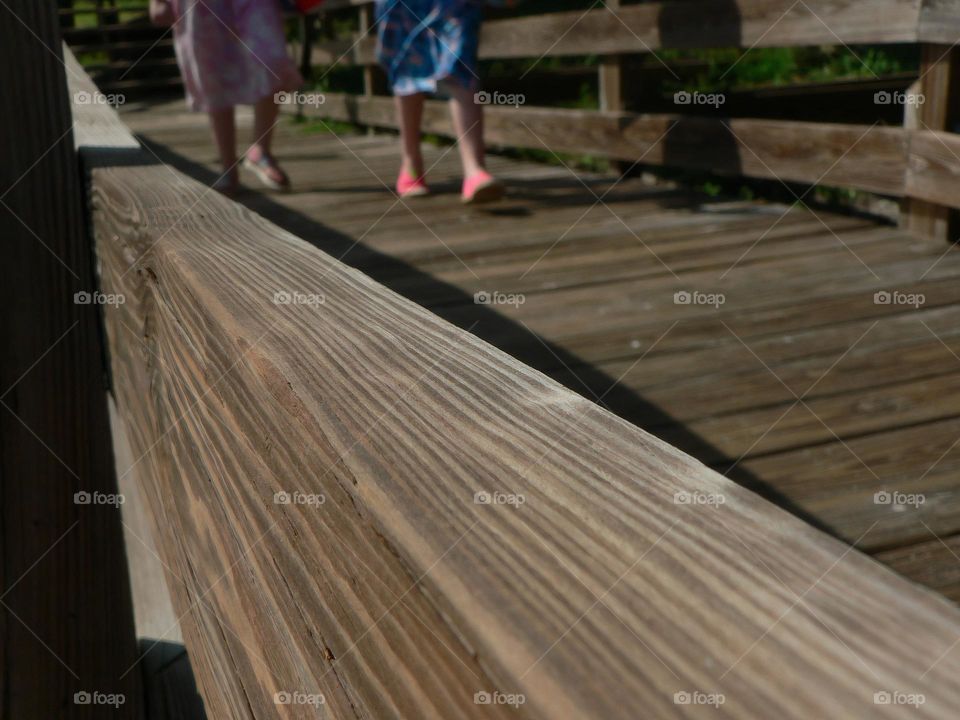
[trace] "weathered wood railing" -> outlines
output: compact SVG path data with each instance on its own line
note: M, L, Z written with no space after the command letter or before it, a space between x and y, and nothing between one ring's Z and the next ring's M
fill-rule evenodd
M599 71L600 112L539 107L487 107L487 136L493 144L587 154L647 164L704 170L724 174L847 187L904 198L901 220L916 233L956 240L951 208L960 208L960 137L949 131L960 118L956 85L958 50L952 44L960 34L960 5L934 0L883 0L867 3L844 0L675 0L624 6L612 2L586 10L489 21L482 31L480 59L602 55ZM851 44L921 43L920 79L910 92L925 99L916 112L907 107L905 127L724 117L721 105L712 117L684 115L682 104L669 114L623 112L622 87L631 80L620 67L624 54L649 54L667 48L741 47L745 48ZM371 69L375 61L375 33L367 31L351 38L330 41L313 48L314 63L326 65L361 65L366 68L364 96L328 93L325 104L303 108L305 113L380 127L396 127L395 116L389 98L377 94ZM429 103L423 126L427 132L450 136L453 129L440 102ZM330 13L356 7L365 13L359 27L370 28L367 0L328 0L323 9Z
M210 718L314 716L321 701L329 718L676 718L710 702L721 716L742 718L893 717L903 709L883 702L887 692L914 699L916 716L950 718L960 704L960 610L554 382L142 152L109 107L92 104L76 115L78 144L85 161L101 292L125 299L103 307L114 393L155 523L157 544Z

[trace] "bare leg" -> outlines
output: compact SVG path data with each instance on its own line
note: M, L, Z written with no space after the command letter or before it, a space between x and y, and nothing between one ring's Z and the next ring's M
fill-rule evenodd
M254 105L254 116L253 139L252 144L246 152L246 157L257 166L256 172L268 186L287 186L289 181L286 175L271 154L273 132L279 115L279 107L276 103L273 95L268 95Z
M261 155L270 156L273 131L279 112L279 107L274 100L274 95L268 95L254 105L254 122L253 135L254 139L251 148L258 156L250 158L256 160Z
M465 88L457 87L451 89L450 109L455 131L459 139L458 146L465 177L469 177L478 171L484 169L485 155L485 148L483 138L483 123L482 106L476 103L474 99L474 93Z
M401 170L415 177L420 177L424 170L421 149L421 123L424 104L424 96L421 92L417 94L395 97L395 103L399 120L400 128L402 162Z
M212 130L225 177L223 178L224 182L231 181L234 185L238 179L236 149L236 133L234 113L234 107L209 112Z

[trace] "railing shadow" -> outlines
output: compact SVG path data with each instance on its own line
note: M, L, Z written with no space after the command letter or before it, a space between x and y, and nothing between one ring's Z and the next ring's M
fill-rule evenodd
M739 144L727 122L719 126L694 116L676 117L663 140L663 166L692 168L729 176L742 176ZM663 3L657 20L662 46L672 48L706 47L739 48L743 45L741 13L735 0L716 0L699 19L702 33L690 33L690 4L681 0ZM712 117L723 116L722 104L717 104L718 93L688 93L679 93L674 99L674 112L693 113Z
M595 402L601 396L603 406L628 421L656 435L665 429L669 431L670 444L696 458L726 457L724 453L657 406L583 359L494 310L491 306L475 303L473 297L462 289L432 276L405 262L379 251L304 214L280 204L266 194L250 191L237 196L237 201L330 255L360 270L383 285L430 309L437 315L508 352L522 362L547 374L557 373L559 381L563 368L573 369L576 378L566 377L563 383L571 390ZM766 498L812 525L832 534L831 529L741 466L737 465L726 474L730 479ZM216 174L165 145L151 142L148 137L139 137L160 159L198 181L208 185L216 179ZM564 201L568 206L573 196L582 204L590 205L595 199L572 179L560 185L567 187L580 186L580 192L574 192ZM663 203L676 206L691 204L679 193L664 193ZM534 193L537 182L527 184L521 193ZM450 299L440 304L435 302L438 297Z
M184 720L205 720L206 716L203 700L198 691L186 647L181 643L141 638L139 643L142 656L141 665L144 693L144 720L170 720L177 718Z

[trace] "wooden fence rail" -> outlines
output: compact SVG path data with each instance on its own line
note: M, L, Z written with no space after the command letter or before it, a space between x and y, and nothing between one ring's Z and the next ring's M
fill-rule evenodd
M960 142L952 132L958 120L957 51L950 45L960 32L960 4L933 0L885 0L868 3L832 0L793 2L789 0L677 0L625 6L615 2L583 11L561 12L488 21L483 29L479 51L480 59L509 59L599 55L604 58L599 67L600 112L535 107L488 107L490 141L495 144L561 152L586 153L628 162L710 171L723 174L846 187L905 198L901 211L902 223L918 234L956 240L955 208L960 208ZM623 113L623 86L631 81L622 64L624 54L649 54L667 48L739 47L743 48L854 44L921 43L923 58L914 94L924 96L918 110L905 108L905 127L726 118L720 105L713 114L690 117L682 104L671 114ZM303 109L307 114L389 128L397 127L390 105L377 94L370 70L375 64L375 35L364 20L361 34L317 44L310 53L315 64L365 67L365 92L362 98L330 94L326 104ZM324 5L324 12L369 11L369 3L361 0L331 0ZM428 112L428 131L449 136L451 129L438 105Z
M883 693L921 694L917 717L948 718L960 704L959 608L902 578L599 407L142 152L106 105L95 105L75 117L89 176L90 205L102 291L126 299L104 307L113 390L153 515L157 544L210 717L314 717L322 697L324 716L339 718L673 718L698 712L692 703L712 698L719 716L735 718L898 717L902 707L883 703Z
M559 12L489 21L484 27L479 52L481 59L527 58L628 53L647 53L666 48L747 47L792 47L810 45L919 42L926 39L928 25L920 20L929 16L930 3L921 5L913 0L877 0L868 4L833 0L819 0L799 3L786 0L670 0L625 6L598 7L583 11ZM367 35L353 39L346 61L361 64L375 62L375 36ZM337 2L329 0L323 7L324 12L371 4L367 2ZM337 58L340 45L328 47L320 44L317 51ZM956 28L960 22L955 16L948 21Z

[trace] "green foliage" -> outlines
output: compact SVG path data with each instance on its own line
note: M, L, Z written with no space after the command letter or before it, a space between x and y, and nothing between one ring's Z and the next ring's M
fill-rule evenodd
M681 51L665 50L657 53L667 66L691 66L699 68L691 77L680 81L668 79L663 90L670 93L682 89L708 92L764 86L774 86L798 83L864 79L916 70L918 66L918 52L914 46L819 46L815 47L739 49L734 48Z
M148 6L148 0L115 0L114 5L119 12L119 22L127 22L146 14ZM74 28L88 28L97 27L97 16L94 12L74 15ZM73 0L73 6L74 10L94 10L98 5L95 0Z

